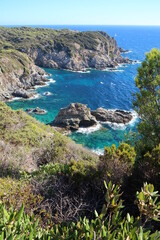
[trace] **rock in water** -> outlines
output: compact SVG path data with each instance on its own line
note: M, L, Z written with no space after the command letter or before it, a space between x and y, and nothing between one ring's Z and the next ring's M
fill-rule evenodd
M91 114L95 117L97 121L106 122L116 123L118 124L122 123L124 124L128 123L132 120L133 116L132 116L131 112L129 112L121 110L117 110L113 111L114 110L109 110L101 108L96 109L98 110L92 111L91 110Z
M55 119L51 124L51 125L59 127L67 128L69 130L78 130L80 126L81 127L88 127L92 126L97 125L97 121L95 117L92 115L90 110L86 105L78 103L71 103L68 107L61 109L58 115Z
M22 98L27 99L34 96L35 93L28 92L24 90L17 90L15 91L11 94L15 97L18 97Z
M30 109L32 108L26 109L27 114L28 113L32 113L40 115L46 114L48 112L46 110L42 109L41 109L38 107L34 108L36 109Z

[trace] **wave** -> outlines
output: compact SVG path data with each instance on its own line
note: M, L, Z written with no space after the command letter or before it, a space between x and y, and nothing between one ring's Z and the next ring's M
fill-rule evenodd
M31 100L38 99L42 96L38 93L33 96L25 100Z
M86 71L76 71L79 73L90 73L90 71L88 70Z
M45 84L49 85L51 83L55 83L57 81L52 78L49 78L51 79L47 79L50 80Z
M22 97L15 97L13 98L6 101L8 102L17 101L22 100Z
M48 84L46 83L43 85L36 85L35 84L34 89L42 88L48 86Z
M107 72L124 72L124 70L121 69L118 69L118 67L117 68L106 68L105 70L102 70ZM119 66L120 67L120 66Z
M70 72L77 73L82 73L83 74L92 72L90 70L86 70L84 71L80 70L78 71L66 69L68 70L65 70Z
M85 134L89 134L96 131L100 130L102 127L103 126L99 123L95 126L84 128L80 128L75 132Z
M105 82L101 82L99 83L103 85L104 83Z
M129 50L125 52L122 52L122 54L126 54L134 52L131 50Z

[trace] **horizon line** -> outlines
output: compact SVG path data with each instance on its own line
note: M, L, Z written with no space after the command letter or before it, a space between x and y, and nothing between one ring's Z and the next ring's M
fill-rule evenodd
M1 25L0 23L0 26L3 26L1 27L6 26L117 26L132 27L160 27L160 25L137 25L131 24L129 25L125 24L127 25L123 24L3 24Z

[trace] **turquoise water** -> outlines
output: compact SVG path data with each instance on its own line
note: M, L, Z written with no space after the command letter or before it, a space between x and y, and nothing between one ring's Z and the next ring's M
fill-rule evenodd
M91 109L95 109L101 107L112 109L117 109L132 110L132 101L133 99L132 94L136 92L137 90L135 86L134 79L137 73L137 68L144 59L144 53L150 51L152 47L160 48L160 27L128 27L94 26L48 26L46 27L61 28L69 28L75 30L101 30L105 31L116 38L118 45L126 49L130 50L130 52L124 55L131 59L138 60L139 64L122 66L114 71L107 70L103 71L90 70L86 73L74 72L50 69L44 69L51 74L51 78L56 81L51 83L47 86L37 89L37 93L39 94L39 98L35 99L22 101L20 100L8 103L13 109L24 108L22 109L38 107L48 110L46 115L32 115L44 123L50 123L59 112L60 108L65 107L72 102L80 102L88 105ZM82 144L87 147L97 151L103 151L104 146L113 144L114 142L117 146L124 138L124 135L131 130L136 132L136 124L138 120L136 119L132 124L127 125L125 129L121 126L114 126L103 125L101 129L93 132L89 130L84 132L75 132L71 134L71 138L77 142ZM48 96L44 96L43 93L49 91L52 95Z

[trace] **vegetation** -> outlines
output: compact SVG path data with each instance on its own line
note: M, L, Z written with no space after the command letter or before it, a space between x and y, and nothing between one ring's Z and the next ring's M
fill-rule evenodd
M0 235L1 239L61 239L89 239L115 239L119 240L124 239L129 239L133 240L140 239L159 239L160 235L160 232L156 231L153 235L149 230L144 228L145 225L150 219L159 220L160 211L158 210L160 207L160 203L156 202L157 196L157 192L154 192L154 187L150 184L144 184L144 187L141 192L137 192L137 202L140 212L140 217L135 218L129 214L123 218L121 209L123 208L122 201L120 198L119 186L113 185L109 182L108 186L105 182L105 186L107 191L105 198L106 202L103 207L101 214L98 214L95 210L95 219L91 220L87 219L88 218L81 219L76 223L62 224L60 225L54 224L51 228L43 229L38 226L38 218L36 221L34 215L30 216L24 213L24 204L17 213L12 208L7 211L7 210L4 204L1 204L0 211ZM146 218L142 218L143 215Z
M160 215L159 183L160 163L160 141L159 137L160 131L159 93L160 79L160 51L155 49L146 55L146 59L139 69L135 84L140 88L135 97L134 105L141 118L138 128L138 134L131 140L120 143L118 147L106 147L103 156L98 157L74 143L68 138L59 133L53 128L37 121L21 110L13 111L4 103L0 103L0 221L0 239L78 239L100 239L135 240L160 239L160 229L159 225ZM7 34L12 38L18 29L14 29L15 33L8 30ZM59 32L53 31L54 36L58 36ZM26 41L32 36L26 36ZM33 29L32 35L36 34Z
M76 47L77 43L81 48L85 48L91 50L96 50L98 43L98 39L109 44L109 39L110 39L109 35L108 35L103 32L78 32L65 29L61 30L46 29L36 28L23 27L19 28L6 28L0 27L0 49L10 49L14 48L22 52L27 52L27 50L31 48L34 49L38 48L45 52L51 50L55 48L59 51L64 49L68 52L69 56Z
M136 80L135 79L136 85L140 91L136 93L136 99L134 103L135 109L141 118L141 122L138 127L138 131L139 133L141 138L141 142L144 144L144 148L150 150L154 147L156 147L158 143L159 145L160 139L160 51L156 49L153 49L150 53L146 54L146 58L142 65L138 70L138 74Z

